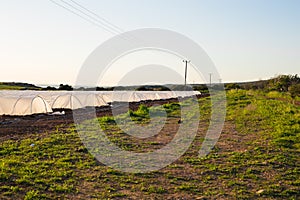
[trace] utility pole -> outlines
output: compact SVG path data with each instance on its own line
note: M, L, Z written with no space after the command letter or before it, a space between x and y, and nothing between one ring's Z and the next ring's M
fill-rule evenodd
M212 73L209 73L210 80L209 78L210 82L210 88L212 84Z
M190 60L183 60L184 63L185 61L185 80L184 85L186 85L186 84L187 80L186 82L187 78L187 64L190 63Z

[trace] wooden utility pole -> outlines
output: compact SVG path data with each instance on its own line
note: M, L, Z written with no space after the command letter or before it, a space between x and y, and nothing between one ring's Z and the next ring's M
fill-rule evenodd
M184 63L185 61L185 80L184 85L186 85L187 79L187 66L189 62L190 64L190 60L183 60Z
M210 86L212 86L212 73L209 73L210 81Z

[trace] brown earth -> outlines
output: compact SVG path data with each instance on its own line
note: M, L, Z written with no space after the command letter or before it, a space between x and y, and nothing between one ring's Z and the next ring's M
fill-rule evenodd
M9 139L15 139L25 134L40 133L51 132L55 130L60 125L60 129L64 127L67 128L70 124L74 123L73 114L72 110L66 109L58 109L53 112L60 111L58 112L64 111L65 113L64 115L42 114L37 114L25 116L0 116L0 142ZM87 110L92 108L77 110L77 112L83 111L84 114L83 119L87 119L92 118L96 115L97 117L106 116L112 116L112 111L111 106L95 107L88 113ZM169 99L167 100L159 100L149 101L133 102L129 104L130 110L136 110L141 103L147 106L160 105L173 102L178 102L178 99ZM127 112L127 109L120 103L114 104L116 107L114 112L121 113ZM198 98L200 98L208 95L198 95Z

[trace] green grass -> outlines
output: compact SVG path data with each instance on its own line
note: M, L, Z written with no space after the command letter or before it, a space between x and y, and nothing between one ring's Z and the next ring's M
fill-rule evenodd
M201 118L199 132L190 148L179 160L159 171L145 174L134 174L121 172L101 164L91 156L83 145L73 125L67 130L59 126L55 132L50 133L25 135L16 140L8 140L1 142L0 151L0 199L110 199L114 198L153 199L177 198L194 199L198 198L217 199L295 199L299 197L300 178L299 141L300 107L291 103L276 99L270 99L270 95L253 91L233 90L227 92L227 115L224 129L218 144L205 158L198 158L198 152L209 122L211 106L209 97L199 100ZM107 116L97 119L95 123L99 123L111 140L125 150L141 152L161 148L169 141L154 140L159 138L140 140L129 137L117 127L115 118ZM117 117L121 118L130 116L134 121L143 125L149 123L149 112L151 108L141 105L137 111L131 111ZM171 126L178 121L180 114L180 103L171 103L154 109L160 110L165 109Z
M0 90L26 90L24 89L29 90L39 90L42 88L39 88L31 86L25 86L17 85L13 85L2 83L0 83Z
M18 86L4 85L0 84L0 90L22 90L26 88L24 87Z
M228 117L234 117L236 122L237 126L241 132L246 132L254 126L258 127L263 130L268 131L267 136L272 136L272 142L281 148L296 149L300 149L300 111L299 107L292 104L281 101L269 99L262 98L256 98L252 95L247 95L245 91L240 91L239 96L244 98L238 99L237 100L235 96L233 100L229 98L228 104L236 104L232 102L238 102L238 106L234 106L235 110L233 115ZM269 97L269 93L265 96Z

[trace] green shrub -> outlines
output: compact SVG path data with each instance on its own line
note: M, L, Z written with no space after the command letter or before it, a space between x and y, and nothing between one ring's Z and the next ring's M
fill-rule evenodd
M295 96L300 97L300 84L296 84L289 87L289 92L290 92L292 97L297 97Z

